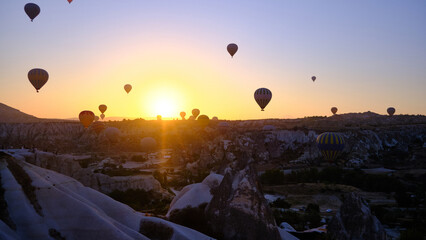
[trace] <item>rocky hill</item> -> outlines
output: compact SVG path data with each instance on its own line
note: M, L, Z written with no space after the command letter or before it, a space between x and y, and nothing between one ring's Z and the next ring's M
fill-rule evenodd
M23 123L38 122L41 120L40 119L36 117L22 112L18 110L1 103L0 104L0 122L3 123Z

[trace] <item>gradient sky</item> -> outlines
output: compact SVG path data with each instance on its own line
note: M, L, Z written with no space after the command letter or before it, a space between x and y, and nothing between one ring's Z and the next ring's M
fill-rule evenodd
M190 112L194 108L199 108L201 113L225 119L289 118L329 114L332 106L338 107L339 113L373 111L384 115L388 106L396 107L396 114L426 114L426 0L357 0L264 1L194 0L146 1L138 0L75 0L70 4L65 0L35 0L41 9L40 15L32 23L24 11L25 0L0 0L0 102L35 116L45 118L76 118L81 110L91 110L99 116L98 104L108 105L107 116L140 117L150 119L161 113L165 117L178 117L180 111ZM28 81L27 74L31 68L43 68L49 72L50 79L38 94ZM253 98L254 90L261 87L269 88L274 96L262 113ZM225 47L232 42L239 44L239 50L232 60ZM122 87L128 83L133 85L133 90L127 95ZM318 77L314 84L309 78L314 75Z

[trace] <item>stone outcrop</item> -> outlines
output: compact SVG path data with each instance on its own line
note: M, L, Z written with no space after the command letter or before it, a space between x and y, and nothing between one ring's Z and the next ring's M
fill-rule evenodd
M328 232L334 239L347 240L386 240L386 233L380 222L371 212L366 202L359 196L353 192L344 195L344 200L339 212L336 215L330 222L328 226Z

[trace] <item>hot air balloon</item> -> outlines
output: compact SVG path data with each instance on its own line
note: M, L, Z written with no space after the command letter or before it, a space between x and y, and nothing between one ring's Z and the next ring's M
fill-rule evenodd
M256 101L261 108L261 111L264 111L264 109L268 104L270 101L272 97L272 94L270 90L266 88L260 88L256 90L254 94L254 97Z
M99 116L95 116L94 122L95 120L95 122L99 120Z
M185 120L186 113L184 112L180 112L180 117L181 115L182 120Z
M90 128L97 134L99 135L105 128L105 124L101 122L97 122L99 121L95 122L91 125L91 127Z
M105 135L110 142L117 142L119 137L120 137L121 133L121 131L117 128L113 127L109 127L107 128L106 128L104 132L105 134Z
M238 49L238 46L234 43L232 43L228 45L227 48L228 53L231 55L232 58L237 51Z
M87 111L84 111L80 112L79 117L80 121L85 128L86 128L94 121L95 117L94 113L91 111L85 110Z
M217 116L214 116L214 118L213 116L211 120L214 121L218 121L219 120Z
M38 16L40 12L40 8L37 4L31 3L27 3L24 7L24 9L26 13L31 20L31 21L35 20L33 19Z
M128 93L131 91L132 87L130 84L126 84L124 87L124 90Z
M338 110L337 107L333 107L332 106L331 111L334 115L336 114Z
M35 68L33 69L31 69L28 73L28 78L31 83L35 88L38 93L40 88L41 89L45 84L48 80L49 76L47 72L43 69Z
M206 115L200 115L197 119L197 121L202 128L203 126L203 128L207 126L208 125L210 120L208 116Z
M316 79L316 76L312 76L311 78L314 83Z
M69 3L69 4L74 0L67 0Z
M99 105L98 109L99 109L101 113L103 113L107 110L107 106L104 104L100 104L102 105Z
M387 113L391 116L393 116L396 110L394 109L396 108L390 107L387 109Z
M100 116L102 120L106 117L104 116L106 115L102 114Z
M193 109L192 112L192 116L193 114L194 118L198 118L196 117L200 114L200 110L198 109Z
M154 151L157 145L157 143L155 139L151 137L144 137L140 142L142 151L147 152Z
M336 159L339 153L344 149L345 145L344 139L343 138L340 134L332 132L326 132L319 135L316 140L317 146L321 152L323 156L327 161L331 162Z

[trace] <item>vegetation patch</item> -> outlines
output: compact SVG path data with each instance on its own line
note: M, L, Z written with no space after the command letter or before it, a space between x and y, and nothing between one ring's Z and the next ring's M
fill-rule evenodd
M62 236L60 232L53 228L50 228L49 231L49 237L50 235L53 239L58 240L66 240L66 238Z
M141 220L139 232L152 240L168 240L172 238L174 231L173 229L166 225L162 223L158 222L154 222Z
M8 167L11 172L16 180L21 186L23 190L24 193L32 205L35 211L41 216L43 216L42 209L39 203L38 202L35 191L36 190L34 186L32 186L32 180L21 166L16 163L12 158L7 158L6 160L8 164Z
M1 183L1 181L2 177L0 173L0 220L2 221L10 227L11 229L16 230L16 226L15 224L10 217L7 206L7 203L5 199L4 200L4 195L5 191Z
M152 191L146 191L142 189L130 189L126 191L120 191L116 190L110 193L109 196L118 201L128 205L134 209L138 211L149 212L156 214L163 214L167 213L168 207L172 199L165 199L159 194L155 193Z
M177 209L173 210L170 214L169 220L172 222L185 226L203 233L207 235L211 235L209 229L209 228L205 214L205 209L207 205L207 203L203 203L205 204L202 204L197 207L191 207L189 206L185 208L181 209Z

